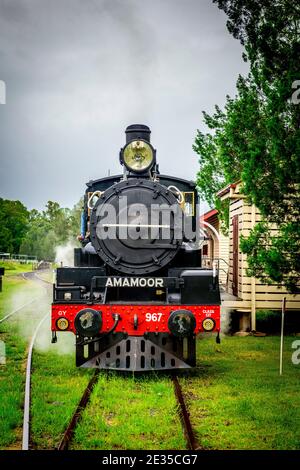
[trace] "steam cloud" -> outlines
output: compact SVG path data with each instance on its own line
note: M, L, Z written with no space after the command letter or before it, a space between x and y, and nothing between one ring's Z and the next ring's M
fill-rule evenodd
M78 245L73 241L68 241L65 245L61 245L56 247L55 250L55 262L59 264L64 266L73 267L74 265L74 249Z
M42 317L48 312L49 316L42 324L35 342L34 349L40 352L49 352L60 354L75 354L75 336L70 332L57 333L58 341L54 344L51 343L51 302L52 298L50 293L42 286L38 289L32 289L32 281L28 281L26 284L19 288L17 292L10 296L8 307L8 313L31 301L36 298L37 301L29 305L12 316L8 321L15 325L19 336L23 338L29 344L34 331Z

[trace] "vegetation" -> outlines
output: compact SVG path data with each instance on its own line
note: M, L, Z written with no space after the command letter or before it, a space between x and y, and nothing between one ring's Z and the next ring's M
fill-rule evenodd
M216 345L212 338L206 336L197 342L198 354L198 368L194 374L188 374L180 379L190 410L194 426L197 432L201 446L208 449L299 449L300 435L298 423L300 419L300 397L298 392L300 373L300 367L291 363L293 335L286 337L284 347L284 373L281 378L278 371L279 347L279 336L262 338L248 337L244 338L223 337L221 345ZM133 449L185 449L185 443L177 413L172 385L168 378L153 374L139 378L102 373L77 431L72 445L73 449L108 449L112 448ZM49 326L46 324L33 355L32 400L32 442L35 449L54 449L58 444L65 428L93 371L76 368L74 358L74 337L63 332L54 346L50 344ZM5 365L0 365L0 448L20 449L22 427L26 350L30 335L44 311L40 308L24 310L0 326L0 339L6 343L7 361ZM5 280L4 290L1 294L0 318L12 309L13 303L20 305L25 302L20 293L23 286L32 288L30 295L38 295L43 288L27 281L10 277Z
M300 365L293 365L291 358L294 351L291 346L296 336L285 337L283 376L279 377L279 354L280 336L257 338L249 336L244 338L232 337L224 337L220 345L216 345L207 337L197 342L200 368L195 375L181 380L190 411L192 421L202 447L206 449L226 449L286 450L299 449L300 441L300 400L299 389Z
M26 349L28 342L28 337L39 317L39 310L33 312L32 305L24 309L18 313L8 321L0 324L0 341L4 342L6 355L6 364L0 365L0 448L20 448L20 442L22 435L23 404L25 380L25 371L24 367L26 356ZM20 291L26 284L26 292L28 292L28 281L16 278L5 278L3 284L3 291L0 295L0 319L4 317L9 312L29 301L27 296L26 300ZM43 291L41 287L30 283L30 294L32 298L39 295Z
M56 449L65 430L91 377L93 371L88 369L80 369L75 367L74 350L74 344L72 349L73 353L63 353L61 349L61 342L54 345L49 345L48 351L43 353L38 351L34 352L33 364L34 370L32 381L32 404L31 408L32 416L31 434L33 447L37 449ZM61 336L58 341L64 341Z
M33 266L32 263L23 263L12 261L7 261L9 260L5 261L0 261L0 267L4 267L5 269L5 277L17 274L24 272L28 272L31 271Z
M136 450L141 449L185 449L186 445L176 407L177 406L171 382L169 378L158 377L154 374L144 375L140 378L128 377L112 374L108 376L102 374L88 407L85 411L82 421L77 429L72 448L77 450L110 449Z
M0 224L1 228L0 235L0 252L18 253L23 239L26 233L29 216L29 213L25 206L19 201L11 201L0 198Z
M28 211L24 205L19 201L14 201L4 200L0 198L0 221L1 225L0 238L0 252L5 252L19 254L34 255L40 260L54 261L55 257L55 248L71 240L76 240L80 225L80 217L82 201L75 205L73 209L63 208L56 202L48 201L45 210L40 212L35 209Z
M243 190L248 199L258 207L262 214L264 220L258 223L247 239L243 239L241 245L242 251L248 255L249 275L258 277L266 282L284 283L290 291L295 293L300 272L300 230L298 222L300 215L299 193L300 181L300 131L299 127L300 113L298 93L295 87L299 78L299 68L298 61L300 50L299 34L300 6L298 0L268 0L264 2L243 0L213 0L228 16L227 28L245 47L244 59L249 62L250 71L247 77L239 77L237 84L237 94L235 98L228 97L223 111L217 106L212 116L204 112L204 122L210 131L205 134L198 131L193 149L199 154L200 169L197 180L201 195L211 204L215 204L224 220L228 224L228 206L217 199L214 193L227 184L241 179L243 186ZM277 223L278 233L275 238L270 231L272 223Z
M51 261L55 260L55 248L60 245L64 244L71 239L75 240L79 230L80 222L81 203L79 202L72 210L65 208L61 208L57 202L48 201L45 211L41 212L34 210L30 211L28 230L21 244L20 253L36 255L39 259L43 259Z

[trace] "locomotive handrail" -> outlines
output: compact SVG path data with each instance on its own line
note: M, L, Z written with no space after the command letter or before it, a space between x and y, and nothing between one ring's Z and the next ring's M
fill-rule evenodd
M95 191L94 191L90 197L89 197L87 205L88 207L88 209L92 210L94 206L91 207L90 204L91 200L95 197L94 196L98 195L98 199L103 193L103 191L97 190Z
M172 192L177 198L179 204L182 204L184 202L184 198L183 193L176 187L178 186L173 185L169 185L168 188L168 190ZM178 198L176 195L177 192ZM174 190L176 191L173 191Z

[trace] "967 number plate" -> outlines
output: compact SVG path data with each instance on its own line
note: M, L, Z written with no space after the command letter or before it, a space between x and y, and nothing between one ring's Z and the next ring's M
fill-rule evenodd
M145 318L147 322L151 322L149 321L155 322L159 322L161 320L162 314L163 313L146 313Z

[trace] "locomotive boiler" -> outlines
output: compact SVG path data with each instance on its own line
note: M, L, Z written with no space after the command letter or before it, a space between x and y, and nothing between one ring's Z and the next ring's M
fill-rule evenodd
M119 155L123 171L122 175L110 176L88 182L84 198L84 207L81 219L80 248L74 249L74 267L57 268L56 279L53 290L52 317L52 341L56 342L56 331L72 331L76 337L76 366L128 371L166 370L195 367L196 361L196 334L203 332L215 332L218 338L220 327L220 297L217 269L201 268L201 252L199 238L198 196L194 182L159 173L155 150L150 142L150 128L144 125L131 125L126 128L126 142Z

